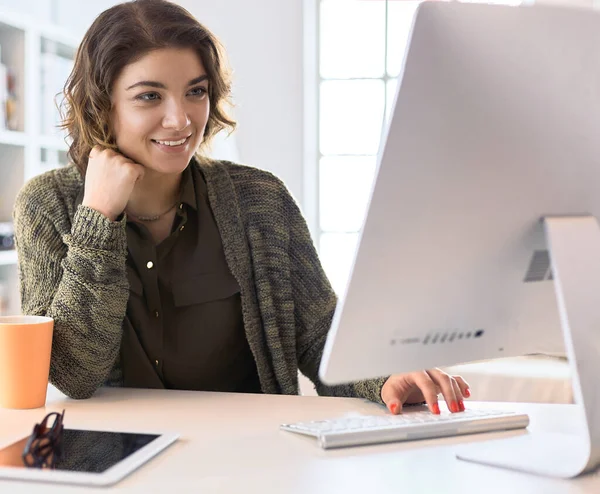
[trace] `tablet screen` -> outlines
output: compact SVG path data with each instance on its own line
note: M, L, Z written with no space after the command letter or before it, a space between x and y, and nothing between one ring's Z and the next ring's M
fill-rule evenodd
M63 455L55 460L54 470L91 473L101 473L110 468L156 439L160 435L68 429L63 429ZM13 467L29 468L23 462L21 455L29 438L26 437L0 450L0 467Z

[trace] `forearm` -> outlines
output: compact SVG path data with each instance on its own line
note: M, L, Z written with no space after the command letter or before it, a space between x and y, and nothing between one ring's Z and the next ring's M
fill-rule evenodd
M322 267L305 221L295 203L285 196L289 213L290 234L289 255L291 264L292 281L296 318L296 346L299 370L313 382L319 395L347 397L360 397L382 404L381 390L386 378L360 381L342 385L328 386L321 382L318 373L327 335L331 325L337 302L337 298Z
M377 403L383 403L381 396L381 389L387 378L381 378L359 381L341 385L329 386L323 383L318 376L318 371L322 355L322 351L325 341L326 329L319 331L323 336L316 339L316 344L309 350L304 353L299 364L301 372L312 381L318 394L322 396L351 397L355 397L364 398Z
M377 378L379 379L365 380L342 385L328 386L318 380L315 387L318 394L321 396L354 397L363 398L378 403L383 403L381 396L381 389L387 378Z
M126 275L126 237L124 225L111 222L98 213L88 208L80 207L74 218L71 234L63 236L62 241L67 253L60 258L49 263L53 266L40 266L40 262L34 256L34 250L52 250L52 245L36 246L31 241L19 242L25 244L19 251L22 275L22 309L25 314L44 314L55 320L50 371L50 380L60 391L73 398L88 398L106 381L118 353L121 340L121 326L125 316L128 297L128 287Z

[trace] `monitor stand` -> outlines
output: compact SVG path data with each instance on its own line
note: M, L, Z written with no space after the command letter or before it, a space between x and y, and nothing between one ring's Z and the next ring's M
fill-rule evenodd
M579 416L578 428L570 433L556 433L532 430L523 435L461 446L457 455L459 459L488 465L559 478L571 478L596 468L600 463L600 245L600 228L595 216L574 216L570 217L547 217L543 219L547 244L550 254L556 295L566 349L572 375L573 393ZM562 429L572 429L572 423Z

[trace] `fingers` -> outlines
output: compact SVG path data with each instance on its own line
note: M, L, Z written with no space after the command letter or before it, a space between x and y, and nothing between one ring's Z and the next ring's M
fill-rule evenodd
M451 376L439 369L435 368L430 370L392 376L386 381L381 391L381 398L392 414L400 414L405 402L416 403L424 398L430 411L435 414L440 414L438 399L438 393L442 394L450 411L456 413L465 410L463 396L470 396L468 384L459 376Z
M136 182L142 179L144 175L145 171L143 166L125 158L124 159L124 166L127 166L129 174L132 180Z
M439 408L437 404L437 392L435 389L435 385L424 371L391 376L385 383L381 391L381 395L382 399L392 414L398 414L402 412L403 404L411 397L416 395L421 402L424 396L428 397L428 401L431 410L439 412Z
M451 376L439 369L435 368L427 371L433 380L440 388L449 410L453 413L464 411L464 403L461 389L456 380L453 376Z
M382 388L381 395L383 401L391 413L395 415L401 413L404 400L402 395L404 394L403 389L404 385L401 379L392 375L386 382Z
M90 160L95 160L102 157L105 160L111 160L125 167L129 179L136 183L144 177L145 171L144 166L140 165L121 153L112 149L106 148L99 145L95 145L90 152L88 156Z
M451 379L455 395L457 399L458 409L458 411L465 411L465 407L462 393L460 388L454 376L451 376Z
M103 147L99 145L95 145L91 150L88 155L88 160L95 160L102 157L106 159L117 157L124 157L118 153L116 153L111 149Z
M89 160L94 159L102 152L102 148L98 145L95 145L90 152L88 156Z
M139 181L144 177L145 171L145 167L142 165L134 161L127 156L118 151L112 150L107 150L112 158L117 160L120 163L126 168L131 179L135 182Z
M135 185L145 176L145 168L121 153L117 150L106 148L96 145L91 149L85 176L85 190L82 205L94 209L113 221L123 212L130 198Z
M409 376L414 376L415 383L419 388L432 414L440 414L440 411L438 401L438 392L436 384L431 378L431 376L425 371L412 373Z
M471 395L469 384L460 376L453 376L455 379L460 389L462 394L465 398L469 398Z

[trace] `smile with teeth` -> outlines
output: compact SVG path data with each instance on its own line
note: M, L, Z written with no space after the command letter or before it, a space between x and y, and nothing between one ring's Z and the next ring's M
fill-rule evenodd
M176 146L181 145L186 142L189 137L189 136L185 138L177 141L162 141L153 139L154 142L164 145L169 146Z

